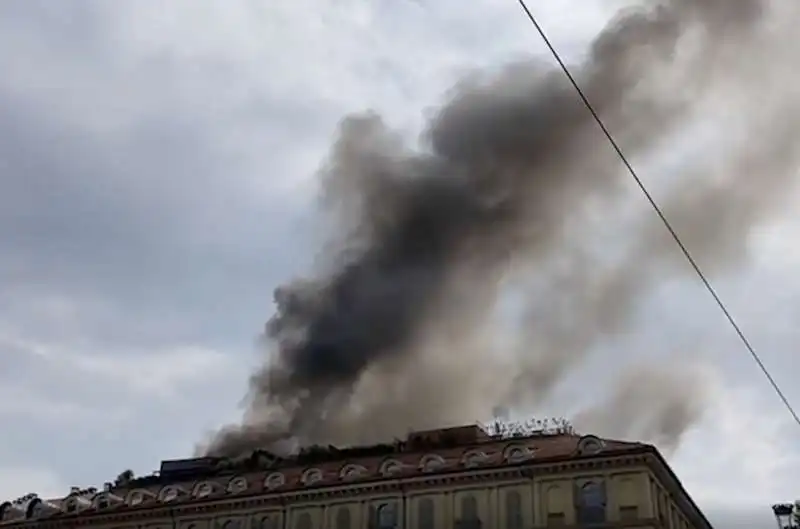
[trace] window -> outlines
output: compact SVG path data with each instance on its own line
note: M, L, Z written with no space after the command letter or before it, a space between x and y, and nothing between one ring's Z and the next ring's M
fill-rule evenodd
M252 525L253 529L281 529L280 515L270 516L269 515L253 521L255 522Z
M266 479L265 484L266 488L272 490L280 487L285 484L285 478L283 474L279 472L270 474Z
M433 499L425 497L419 500L417 516L417 529L434 529L435 521L435 505Z
M619 509L619 514L620 520L625 521L631 521L639 519L638 506L621 506Z
M478 451L474 451L476 452L471 452L465 455L462 460L463 464L468 468L474 468L479 466L487 462L490 458L485 453Z
M520 493L512 490L507 492L505 498L506 522L506 529L523 529L524 523L522 508L522 499Z
M317 469L310 469L303 474L302 481L304 485L310 485L319 481L322 479L322 472Z
M199 498L207 497L212 494L213 490L213 486L209 483L205 482L207 483L202 483L196 487L195 492L195 496Z
M306 512L303 512L298 514L295 520L294 529L313 529L313 522L310 513Z
M395 529L398 524L397 508L395 503L386 503L380 505L377 509L377 529Z
M585 436L579 440L578 447L578 451L583 455L591 455L596 454L603 450L604 446L602 440L594 436L588 435L590 436Z
M44 513L45 509L44 505L41 499L34 499L28 507L28 518L33 519L38 518ZM0 510L0 520L4 519L3 518L1 508Z
M227 491L231 493L236 494L243 492L248 488L248 484L245 478L241 477L237 477L232 479L228 484Z
M160 496L160 500L163 502L169 502L175 500L178 496L179 492L177 488L173 487L167 487L161 491Z
M441 468L445 465L445 460L440 456L434 454L430 454L422 458L420 465L423 471L428 472L436 471Z
M351 529L351 515L349 507L339 507L336 514L335 525L335 529Z
M518 463L530 459L531 455L530 450L526 447L520 446L511 446L506 449L504 453L504 458L510 463Z
M470 520L478 519L478 510L477 501L474 495L470 494L462 496L461 503L461 514L462 518Z
M134 491L129 495L128 500L128 505L133 506L140 505L144 500L144 494L140 491Z
M479 517L477 498L471 494L467 494L462 497L460 504L461 516L457 523L457 529L480 529L481 525L481 521Z
M365 467L358 465L348 465L343 468L340 474L340 477L345 480L356 479L368 473L367 469Z
M229 519L222 525L222 529L243 529L241 520L237 519Z
M394 460L388 460L382 464L380 471L382 475L386 476L393 475L400 473L403 469L403 464L398 461Z
M577 520L579 524L594 524L606 522L606 496L604 483L591 481L582 485L578 491L577 500Z

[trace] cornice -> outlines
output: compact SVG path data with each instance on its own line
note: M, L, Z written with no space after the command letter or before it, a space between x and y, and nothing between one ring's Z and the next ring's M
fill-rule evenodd
M79 513L75 515L62 515L52 518L3 524L2 529L22 529L26 528L47 529L62 529L98 525L123 525L135 522L139 524L149 521L204 517L247 515L255 511L278 508L298 503L325 503L339 499L415 493L422 490L459 487L519 479L533 479L575 473L590 473L625 467L646 465L649 457L645 452L616 456L612 455L548 462L532 460L524 463L479 469L464 469L434 473L428 475L391 479L385 478L367 482L362 481L349 484L327 485L283 492L261 492L233 497L193 499L171 505L161 504L133 508L121 507L105 512Z

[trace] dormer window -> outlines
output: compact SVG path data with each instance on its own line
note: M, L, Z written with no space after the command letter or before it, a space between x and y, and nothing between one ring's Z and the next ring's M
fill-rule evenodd
M136 506L141 504L144 500L144 494L140 491L134 491L129 495L127 503L131 506Z
M214 490L214 486L209 482L204 482L197 485L194 492L194 496L198 498L202 498L210 496Z
M265 483L266 488L271 490L281 487L285 484L285 478L283 474L279 472L276 472L271 474L266 478Z
M425 456L424 456L420 462L420 468L425 472L432 472L440 469L446 465L445 460L441 456L434 454L430 454Z
M468 468L473 468L485 464L489 461L490 457L486 453L478 451L474 451L472 452L467 452L462 459L462 463Z
M359 478L365 476L368 472L366 468L360 465L346 465L342 470L340 474L341 479L348 480L358 479Z
M390 476L398 474L403 471L403 464L399 461L392 459L386 461L381 465L380 472L383 476Z
M525 461L529 459L533 456L531 449L525 446L512 445L504 450L504 456L505 460L509 463L519 463Z
M231 480L228 485L227 490L230 493L237 494L245 491L248 487L247 480L243 477L236 477Z
M165 487L159 495L159 500L163 502L170 502L175 500L179 495L179 490L175 487Z
M305 485L311 485L322 480L322 472L318 469L309 469L303 474L302 479L302 483Z
M28 518L31 519L35 519L40 517L44 513L45 509L44 502L40 499L35 499L30 503L27 510Z
M593 455L602 451L605 446L603 441L597 437L592 435L588 435L581 438L578 443L578 452L582 455Z

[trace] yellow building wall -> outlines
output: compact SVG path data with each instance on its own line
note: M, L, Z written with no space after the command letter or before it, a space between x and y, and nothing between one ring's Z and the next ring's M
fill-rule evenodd
M527 479L436 489L416 490L410 486L405 494L391 494L338 499L322 504L290 504L285 511L277 509L204 518L178 520L174 527L178 529L340 529L337 525L338 509L347 508L350 512L350 529L370 529L370 516L374 516L376 507L394 501L397 507L398 528L418 529L420 503L426 498L432 500L434 507L434 529L453 529L456 521L463 517L462 507L465 496L470 495L474 498L483 529L508 529L511 525L506 507L508 494L520 494L522 528L577 525L575 494L587 482L605 482L606 507L605 515L608 522L645 529L648 525L630 525L634 521L660 520L666 529L693 529L664 488L645 468L598 472L594 474L548 475ZM145 525L136 525L137 529L174 529L170 521L163 523L152 522ZM297 522L304 512L309 514L311 521L311 527L298 527Z
M510 526L506 505L507 495L514 493L520 494L523 527L546 527L550 525L576 525L575 490L590 481L606 483L606 518L610 523L655 517L658 510L654 504L649 472L644 469L623 472L604 472L588 475L552 475L530 479L416 491L412 487L404 496L399 494L364 497L347 501L336 501L323 505L292 505L287 509L288 524L269 527L257 524L247 526L242 529L304 529L297 526L298 518L303 512L313 512L313 526L309 529L337 529L336 512L344 506L350 509L351 529L369 529L369 520L377 506L394 501L398 509L398 527L416 528L419 522L420 504L426 498L432 501L434 508L434 527L451 529L463 516L462 507L465 496L470 495L474 498L483 529L504 529ZM676 525L674 529L689 529Z

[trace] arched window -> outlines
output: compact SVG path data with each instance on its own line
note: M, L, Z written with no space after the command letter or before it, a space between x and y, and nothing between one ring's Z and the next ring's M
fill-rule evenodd
M523 529L524 523L522 508L522 500L519 492L513 490L507 492L505 499L506 515L506 529Z
M335 525L335 529L351 529L351 515L349 507L339 507L336 514Z
M478 509L477 500L474 495L470 494L462 496L461 503L461 518L464 520L476 520L479 518L478 513Z
M318 469L310 469L305 471L301 479L302 483L305 485L311 485L321 480L323 476L321 471Z
M417 529L435 529L435 505L433 499L426 497L419 499L417 518Z
M242 525L241 520L235 519L231 519L227 521L222 525L222 529L243 529Z
M253 529L279 529L279 518L271 516L265 516L256 520L256 523L252 523Z
M310 513L307 512L303 512L298 514L295 520L294 529L313 529L313 524L312 519Z
M275 489L281 487L285 484L285 477L282 473L278 472L274 472L267 477L265 481L265 487L270 490Z
M377 529L396 529L398 522L398 517L396 504L392 502L379 505L376 512L377 525Z
M475 496L471 494L462 496L460 504L461 516L457 524L458 528L456 529L481 529L481 521L479 517L477 500Z
M420 466L423 471L428 472L433 472L438 470L445 466L446 462L441 456L434 454L430 454L423 457L420 462Z
M604 484L601 482L589 481L582 485L578 492L578 509L577 516L579 524L591 524L604 523L606 520L606 493Z
M391 459L386 461L381 465L380 470L381 474L385 476L395 475L403 471L403 464L396 460Z

